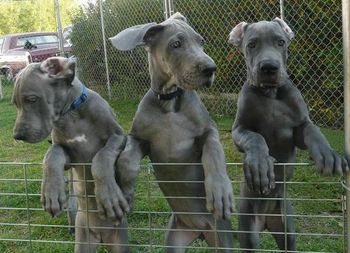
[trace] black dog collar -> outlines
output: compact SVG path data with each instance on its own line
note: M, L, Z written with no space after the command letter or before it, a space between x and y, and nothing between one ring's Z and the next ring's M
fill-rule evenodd
M154 93L158 100L171 100L171 99L179 97L183 94L183 90L181 88L177 88L177 90L173 92L166 94L162 94L157 92L152 89L153 93Z

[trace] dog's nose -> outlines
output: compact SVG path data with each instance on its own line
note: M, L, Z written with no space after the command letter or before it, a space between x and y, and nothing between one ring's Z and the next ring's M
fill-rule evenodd
M268 74L272 74L276 73L279 69L279 64L277 62L269 60L265 61L264 61L260 63L260 71L263 73Z
M19 131L15 132L14 133L13 138L16 140L23 140L21 141L25 140L25 135Z
M201 65L200 67L200 71L205 75L209 76L213 74L216 70L217 67L216 67L215 63L210 63L212 64Z

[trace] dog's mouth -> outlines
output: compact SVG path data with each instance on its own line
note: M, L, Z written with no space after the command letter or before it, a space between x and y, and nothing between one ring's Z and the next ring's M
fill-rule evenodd
M277 74L269 75L259 75L257 76L257 80L256 82L258 87L265 88L275 88L279 86L280 86L280 75L276 73Z
M196 75L192 74L184 77L180 85L182 88L190 90L197 89L201 87L203 87L210 88L212 85L214 81L215 76L214 73L210 75L200 75L202 74Z
M38 143L45 139L49 134L48 132L47 135L43 129L37 129L25 127L26 128L15 129L14 131L13 138L16 140L25 142L30 143Z

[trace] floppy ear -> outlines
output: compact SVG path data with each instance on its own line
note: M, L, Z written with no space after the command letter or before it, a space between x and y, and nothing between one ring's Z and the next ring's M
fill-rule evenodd
M248 23L244 22L241 22L233 28L229 35L229 39L228 42L233 45L238 47L241 45L244 35L244 33L247 27Z
M62 57L50 57L41 63L40 68L42 72L48 73L49 76L56 79L67 79L70 83L73 81L75 74L75 62L69 60L69 59Z
M287 35L290 41L291 40L295 37L294 33L284 20L280 19L281 18L276 17L273 21L277 22L282 28L283 30Z
M179 12L176 12L176 13L169 17L169 19L178 19L183 21L187 23L187 19Z
M115 36L109 39L114 47L115 47L119 50L124 51L131 50L139 46L143 46L152 41L153 36L159 32L160 31L164 29L164 28L165 27L154 22L153 23L149 23L130 27L122 31Z

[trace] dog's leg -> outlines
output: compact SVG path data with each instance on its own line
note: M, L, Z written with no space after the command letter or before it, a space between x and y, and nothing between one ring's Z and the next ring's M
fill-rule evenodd
M127 221L125 217L112 233L110 232L113 230L105 230L105 232L102 232L102 239L104 243L111 244L117 244L115 245L111 245L107 246L108 250L109 253L128 253L129 251L128 246L126 245L128 241Z
M276 211L275 209L276 214L281 214L281 216L280 217L276 216L267 216L267 229L271 232L275 239L278 245L279 249L284 250L286 249L292 251L296 251L296 236L293 234L288 234L287 236L284 234L280 234L285 232L290 233L294 233L295 231L294 225L293 218L289 216L287 216L293 213L291 203L287 200L285 201L286 205L286 207L284 211L283 205L281 208L282 202L281 200L280 202L281 204L276 206ZM286 221L283 215L286 210L286 214L287 214ZM273 232L279 232L278 234L274 234ZM285 240L287 237L287 246Z
M115 165L117 158L124 146L125 138L126 137L114 134L108 138L108 140L105 146L97 152L92 161L91 171L95 182L95 192L98 211L101 218L105 220L107 216L110 220L121 220L125 213L129 211L129 207L127 202L124 197L122 192L117 183L115 177Z
M74 195L74 186L73 188L74 181L73 172L71 168L69 171L69 178L68 182L69 188L68 210L67 214L68 218L68 222L70 227L69 230L70 233L73 234L75 233L75 223L78 207L78 201L76 196L71 196Z
M117 162L117 179L120 184L123 191L124 195L128 202L132 209L133 196L135 188L136 180L140 167L140 162L144 156L148 153L148 146L145 142L141 142L132 136L130 134L127 138L127 142L124 150L121 154Z
M214 248L217 247L218 249L213 251L216 252L225 253L229 253L233 252L233 238L231 225L231 221L229 220L220 220L216 221L216 225L214 219L211 219L211 224L210 225L211 229L216 232L207 232L203 233L207 242L209 246Z
M76 219L75 243L75 248L74 253L95 253L98 247L98 243L100 243L101 239L99 234L95 234L91 229L87 228L86 219L87 221L86 214L87 213L79 212L78 213Z
M215 217L218 219L229 219L232 212L234 208L233 197L232 185L226 171L225 157L223 148L220 142L218 132L216 128L212 127L202 138L203 148L202 157L202 161L204 169L205 179L206 202L208 211L213 212Z
M176 216L177 215L173 214L172 215L169 221L167 233L166 234L165 245L168 246L165 251L167 253L183 253L186 251L186 247L190 244L197 238L199 237L201 233L196 231L185 231L191 229L183 224Z
M43 179L41 187L41 202L44 209L46 211L54 217L59 215L63 212L67 205L67 199L65 190L64 167L66 163L69 163L70 159L62 147L54 143L48 150L45 156L43 163Z
M327 175L339 174L341 175L349 170L348 164L345 158L341 157L332 149L327 141L319 129L319 128L313 125L311 121L307 121L302 125L296 128L294 132L294 139L296 146L302 149L308 149L309 153L311 157L314 161L316 165L317 170L322 174Z
M248 130L239 125L234 125L232 134L234 142L240 151L244 153L244 164L243 168L247 185L250 189L261 194L267 194L270 190L275 188L274 160L274 158L269 155L269 149L265 140L263 136L258 133Z
M251 200L243 199L240 202L239 228L239 231L243 231L239 235L240 248L247 250L242 250L242 252L249 253L258 251L253 250L258 248L260 238L259 233L264 227L263 221L258 219L254 214L252 206L250 205L255 203L250 203ZM240 195L244 198L244 194Z

